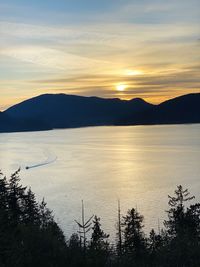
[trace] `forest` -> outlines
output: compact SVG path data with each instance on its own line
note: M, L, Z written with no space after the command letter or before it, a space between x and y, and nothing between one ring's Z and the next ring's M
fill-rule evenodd
M20 169L7 178L0 172L0 267L65 267L124 267L200 267L200 203L192 204L189 202L195 198L189 194L188 189L184 189L181 185L177 186L172 196L168 196L168 203L167 218L163 223L163 228L156 232L153 228L148 235L144 230L144 218L137 209L132 208L128 210L126 214L121 214L119 204L116 232L116 244L109 243L109 233L105 233L102 228L100 218L96 215L92 217L87 221L83 223L77 222L80 230L76 233L72 234L69 240L66 239L62 230L55 220L52 211L48 208L44 199L40 204L31 189L21 185L20 180Z

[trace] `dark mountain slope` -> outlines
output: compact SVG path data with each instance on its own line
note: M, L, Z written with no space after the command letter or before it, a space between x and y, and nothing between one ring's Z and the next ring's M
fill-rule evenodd
M10 132L15 131L15 129L17 130L18 129L18 125L17 121L11 118L6 114L2 112L0 112L0 132Z
M46 94L25 101L12 107L8 109L5 113L11 117L17 119L34 119L35 121L40 120L51 128L61 128L74 127L104 125L112 125L120 119L130 115L134 118L134 114L144 111L153 107L148 103L141 99L135 99L128 101L117 99L106 99L95 97L86 97L70 95L60 94Z
M139 113L135 118L128 117L118 123L122 125L133 124L170 124L193 123L200 123L200 93L195 94L191 94L185 95L171 99L160 104L151 108L153 109L143 112Z
M46 124L38 120L32 119L28 119L14 118L10 116L4 112L0 112L0 132L12 132L31 131L35 131L50 130L51 128Z
M154 111L153 118L154 122L157 123L195 123L200 122L200 93L195 93L197 94L190 94L178 97L164 102L156 107L156 114Z
M182 96L166 101L158 105L152 105L138 98L127 101L116 99L106 99L95 97L86 97L61 94L46 94L27 100L12 107L0 114L0 132L27 131L47 130L55 128L67 128L89 126L112 125L129 125L162 124L198 123L200 123L200 93L196 93Z

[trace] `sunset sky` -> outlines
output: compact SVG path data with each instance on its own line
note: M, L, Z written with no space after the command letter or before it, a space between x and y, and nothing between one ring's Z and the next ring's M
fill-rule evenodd
M10 0L6 1L0 0L0 110L4 110L11 105L33 96L45 93L58 93L75 94L87 96L114 97L125 99L140 97L153 103L158 103L166 99L183 94L194 92L200 92L200 0L103 0L99 1L93 0Z

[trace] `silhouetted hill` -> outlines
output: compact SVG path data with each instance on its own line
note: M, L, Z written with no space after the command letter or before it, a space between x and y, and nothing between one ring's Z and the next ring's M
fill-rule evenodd
M118 122L118 124L124 125L141 124L170 124L193 123L200 123L200 92L195 94L191 94L185 95L171 99L160 104L152 107L151 110L139 113L135 118L130 117L130 116Z
M197 94L190 94L182 96L166 101L155 107L155 110L152 115L153 115L153 122L156 123L196 123L200 122L200 93L195 93Z
M31 119L14 118L4 112L0 112L0 132L12 132L31 131L35 131L50 130L51 128L44 123L39 120Z
M13 119L9 116L6 114L2 112L0 112L0 132L11 132L16 130L16 132L18 128L17 124L17 121ZM19 130L21 128L20 126Z
M169 124L192 123L200 123L200 93L195 93L182 96L166 101L158 105L152 105L139 98L133 99L129 101L121 100L116 98L112 99L105 99L97 97L88 97L60 94L47 94L32 98L13 106L4 112L0 112L0 132L27 131L47 130L57 128L68 128L88 126L115 125Z
M113 125L120 119L129 115L134 116L136 113L144 111L152 107L152 105L139 98L128 101L117 99L106 99L95 97L86 97L61 94L46 94L25 101L10 108L4 113L15 119L21 119L25 120L29 119L39 120L51 128L58 128L79 127L86 126L109 125Z

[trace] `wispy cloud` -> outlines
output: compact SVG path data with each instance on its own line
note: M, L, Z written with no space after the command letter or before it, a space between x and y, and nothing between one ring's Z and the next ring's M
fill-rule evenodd
M144 0L139 1L131 0L92 1L87 0L83 2L79 0L71 1L62 0L58 2L49 0L45 1L20 1L13 0L6 4L0 3L1 9L0 33L1 37L0 48L0 90L4 97L4 103L11 103L10 94L15 95L15 100L46 92L68 92L85 95L95 95L113 97L131 98L141 96L157 103L162 99L192 91L198 91L200 79L198 73L199 69L200 53L199 39L200 35L200 4L198 0L183 1L175 0L171 1L155 0L150 1ZM128 85L126 91L119 93L115 89L117 83L124 83ZM143 75L127 75L127 72L137 73L139 69Z

